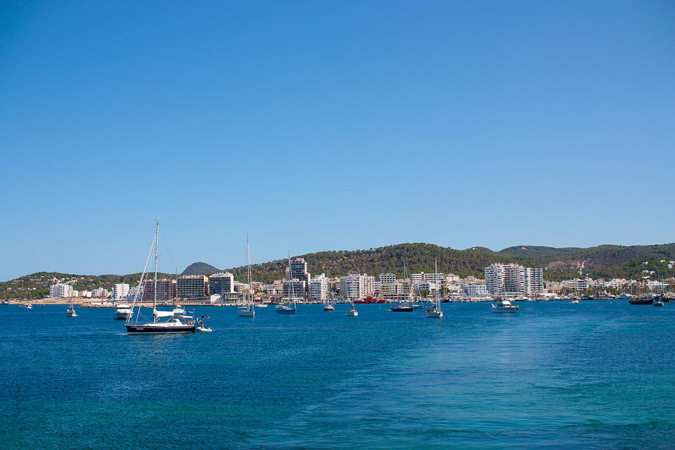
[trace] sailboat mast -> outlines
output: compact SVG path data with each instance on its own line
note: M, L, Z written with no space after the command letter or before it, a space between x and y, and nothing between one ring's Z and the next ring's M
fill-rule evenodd
M438 308L439 304L438 297L438 285L437 266L437 258L435 258L435 274L434 281L436 285L436 287L434 295L435 304Z
M251 282L252 284L251 277L251 273L250 256L250 252L249 237L247 233L247 257L248 267L247 271L248 279L249 291L248 289L249 297L251 297L251 288L252 290Z
M157 299L157 273L158 251L158 243L159 223L159 219L156 224L155 243L155 258L154 289L153 312L153 323L157 322L156 321L156 317L155 315Z

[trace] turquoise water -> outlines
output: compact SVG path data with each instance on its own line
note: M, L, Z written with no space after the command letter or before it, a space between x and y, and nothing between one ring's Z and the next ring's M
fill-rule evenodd
M256 319L238 318L235 308L197 308L197 313L210 315L211 334L164 336L126 336L122 322L113 320L111 309L78 309L79 318L66 318L64 306L37 306L32 310L0 305L0 448L183 449L392 448L675 448L675 303L661 308L628 305L626 301L588 301L575 305L564 302L521 303L518 314L491 314L489 304L443 304L445 316L442 320L424 319L423 312L389 313L384 305L360 305L358 318L346 317L347 305L336 305L336 312L324 312L320 305L300 305L296 316L277 315L272 308L258 309Z

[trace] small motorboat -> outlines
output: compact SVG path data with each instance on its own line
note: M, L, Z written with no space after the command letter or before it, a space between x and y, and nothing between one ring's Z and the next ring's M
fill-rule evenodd
M196 331L199 332L212 332L212 330L209 326L208 328L203 325L201 326L196 328Z
M358 312L354 306L353 304L348 311L347 310L346 316L356 317L358 316Z
M27 309L32 309L32 305L30 303L26 303L19 306L22 308Z
M334 307L332 304L328 304L324 306L323 310L326 311L334 311L335 308Z
M654 300L653 306L658 307L662 307L664 306L664 302L660 300L656 300L655 302Z
M494 304L492 304L492 313L516 313L520 306L512 305L509 300L499 300Z

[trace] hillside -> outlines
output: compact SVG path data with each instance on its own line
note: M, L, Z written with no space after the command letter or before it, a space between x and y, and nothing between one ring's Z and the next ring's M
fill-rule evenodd
M675 269L666 267L670 261L675 259L675 244L640 246L603 245L589 248L558 248L538 246L513 246L497 252L483 247L474 247L464 250L457 250L424 243L407 243L366 250L320 252L301 255L307 261L310 273L314 275L324 273L329 277L343 276L351 273L367 273L377 277L380 273L391 272L402 278L405 263L408 274L416 272L433 272L434 258L438 258L438 272L451 273L464 277L471 275L482 278L485 267L496 262L506 263L515 262L532 267L543 267L545 280L562 280L579 276L579 268L583 267L583 274L595 278L639 278L644 270L655 271L653 278L663 279L675 276ZM48 294L49 285L58 282L69 282L77 290L91 290L101 287L110 290L115 283L127 283L132 286L137 284L140 274L116 275L81 275L41 272L0 283L0 298L41 298ZM251 266L254 280L267 283L283 278L288 262L284 259ZM182 274L208 274L221 271L213 266L200 261L187 267ZM242 266L228 269L238 281L245 281L246 268ZM160 274L160 277L174 278L174 274Z
M220 270L209 264L202 262L195 262L187 267L180 275L197 275L213 273Z

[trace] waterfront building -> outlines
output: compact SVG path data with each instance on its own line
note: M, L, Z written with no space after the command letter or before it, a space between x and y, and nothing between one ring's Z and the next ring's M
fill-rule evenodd
M208 296L208 289L209 287L207 277L203 275L186 275L180 277L177 281L177 297L183 299L191 299L204 298Z
M310 299L319 301L323 301L327 299L328 295L328 281L324 274L314 276L310 282Z
M305 295L309 293L310 281L310 274L307 270L307 264L304 258L295 258L290 260L289 266L290 272L287 279L291 280L295 279L297 280L304 281L305 289L303 292Z
M525 268L526 286L526 292L528 295L535 294L539 294L543 293L544 288L543 277L543 268Z
M379 275L379 281L382 283L394 283L396 282L396 278L395 274L391 273L383 273Z
M103 288L96 288L92 293L92 297L95 298L102 298L100 299L106 298L110 296L110 294L108 290Z
M486 285L470 283L463 286L464 293L470 297L475 297L488 296L489 294L488 290Z
M564 280L562 283L563 287L569 290L582 291L588 288L591 280L587 278L583 279L576 278L571 280Z
M530 294L539 294L543 292L543 269L539 268L526 268L517 264L493 264L485 269L485 282L489 293L494 295L515 296Z
M157 280L157 300L164 301L171 300L177 297L177 285L176 280L171 280L163 279L161 280ZM155 280L144 280L142 296L143 301L153 301L154 297L154 292Z
M208 281L208 291L210 295L219 294L228 294L234 292L234 277L231 273L227 272L225 273L217 273L209 276Z
M285 280L283 283L283 298L304 298L304 294L306 291L305 280L292 279L290 280Z
M340 294L344 299L352 301L362 299L368 296L372 296L375 292L375 277L364 274L351 274L348 276L340 278Z
M129 284L123 283L118 283L120 284L115 284L113 287L113 299L118 300L127 298L130 289Z
M49 291L49 297L54 298L66 298L71 297L73 293L72 286L65 284L56 284L50 286Z

